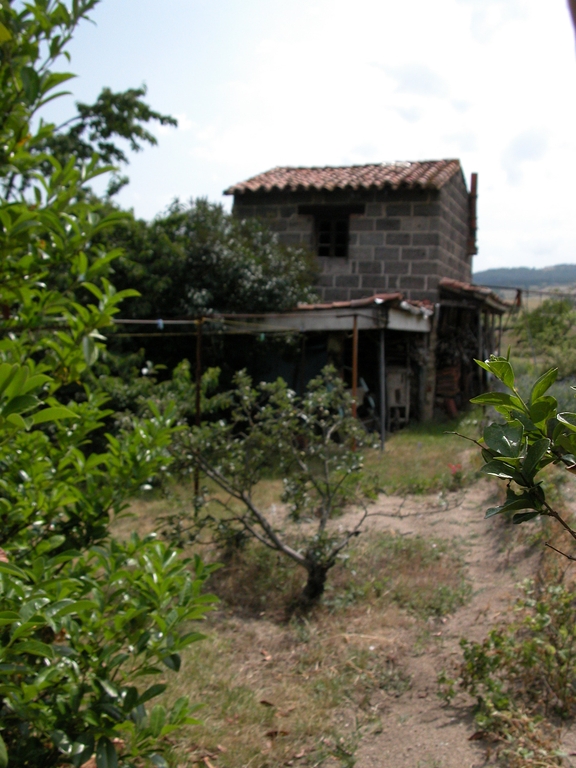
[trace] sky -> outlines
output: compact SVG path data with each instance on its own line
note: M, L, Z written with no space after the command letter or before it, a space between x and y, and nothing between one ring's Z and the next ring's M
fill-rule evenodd
M262 0L103 0L90 15L94 23L81 24L70 47L73 95L54 104L46 117L59 121L72 114L74 100L93 102L104 85L116 91L146 84L148 102L155 110L178 117L179 128L154 127L159 145L132 155L127 171L131 181L117 200L147 220L162 212L172 200L205 197L230 207L231 199L221 194L230 185L279 165L325 166L459 157L468 182L473 171L479 173L478 230L479 253L474 260L474 271L495 267L541 266L576 262L576 45L565 0Z

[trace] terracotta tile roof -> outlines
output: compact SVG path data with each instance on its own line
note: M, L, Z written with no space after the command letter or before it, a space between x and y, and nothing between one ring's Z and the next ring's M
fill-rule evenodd
M460 161L455 159L432 161L402 162L340 167L278 167L232 186L225 190L224 194L278 190L331 190L348 188L357 189L383 188L388 187L394 189L401 187L410 189L421 188L439 189L456 173L461 170Z
M509 310L511 304L500 297L489 288L485 286L463 282L448 278L442 278L439 283L439 288L457 295L468 298L473 298L501 313Z

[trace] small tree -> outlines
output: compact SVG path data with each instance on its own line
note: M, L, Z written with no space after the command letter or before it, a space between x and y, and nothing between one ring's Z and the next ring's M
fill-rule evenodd
M164 214L159 215L150 223L140 220L123 221L103 237L108 248L122 247L125 253L115 264L115 284L122 288L127 287L138 289L142 295L127 302L125 311L136 317L164 318L213 313L281 311L293 308L298 302L310 300L314 295L310 288L314 269L312 256L303 249L283 246L265 224L254 218L243 220L224 211L221 205L200 198L185 205L175 200Z
M503 513L513 513L512 522L517 525L543 515L555 519L571 537L576 540L576 532L562 516L547 500L541 473L549 464L561 464L573 473L576 469L576 412L559 412L556 398L546 394L558 375L558 369L552 369L543 374L534 384L529 395L522 395L517 389L514 372L509 357L490 356L489 360L476 362L501 382L508 391L489 392L472 399L473 403L493 407L502 417L502 423L492 423L484 429L483 436L476 444L481 448L485 473L505 480L507 485L506 499L503 504L487 509L486 518ZM572 561L576 559L573 555L559 552ZM559 551L548 542L549 548Z
M243 372L236 376L234 390L228 394L229 414L227 418L181 434L182 446L179 450L226 494L212 494L208 499L221 510L211 518L213 522L235 526L268 547L284 554L306 570L307 578L300 603L303 608L313 605L323 594L328 572L335 565L338 555L359 532L369 514L367 504L374 491L364 477L363 460L358 450L369 443L368 435L351 415L351 398L333 368L325 368L321 375L311 381L303 398L298 398L282 380L253 387L250 378ZM254 492L260 480L273 475L283 477L283 492L280 500L287 506L286 524L280 525L272 518L270 512L255 501ZM355 523L345 532L336 531L330 524L348 505L360 504L362 508ZM300 524L298 533L292 532L290 524Z

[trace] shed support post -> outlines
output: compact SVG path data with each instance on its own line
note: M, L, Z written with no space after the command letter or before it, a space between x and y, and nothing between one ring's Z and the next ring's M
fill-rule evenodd
M481 308L478 308L478 315L477 339L478 349L478 359L483 361L484 357L483 320L483 314ZM477 370L478 376L478 384L479 388L478 392L481 393L484 391L484 371L479 365Z
M357 315L354 315L353 322L353 338L352 361L352 415L355 419L357 416L357 400L358 378L358 319Z
M379 384L380 406L380 450L383 451L385 446L386 420L386 388L385 365L385 329L380 327L379 334Z

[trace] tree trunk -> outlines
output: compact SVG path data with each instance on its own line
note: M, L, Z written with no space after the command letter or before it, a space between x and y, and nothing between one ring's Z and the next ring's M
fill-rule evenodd
M321 564L311 564L308 568L308 577L307 582L302 593L301 600L303 607L311 607L319 601L324 591L328 571L331 565Z

